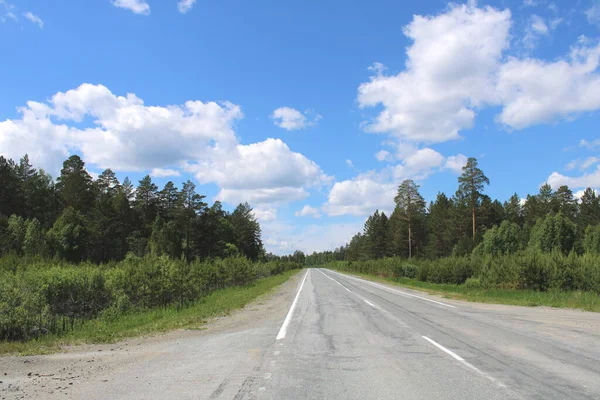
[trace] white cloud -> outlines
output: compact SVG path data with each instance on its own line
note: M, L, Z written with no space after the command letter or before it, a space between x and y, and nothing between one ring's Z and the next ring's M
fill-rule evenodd
M386 133L400 141L418 143L437 143L459 138L460 131L472 127L477 111L487 106L501 106L501 112L496 119L512 129L522 129L532 125L573 118L582 113L600 109L600 74L598 70L600 55L600 44L582 36L566 56L550 61L546 61L531 57L507 57L505 53L509 48L511 14L509 10L500 11L490 7L477 8L472 6L451 4L445 12L436 16L416 16L404 29L405 35L414 42L406 50L407 59L405 69L397 75L385 75L385 66L375 63L370 69L374 73L369 82L359 85L357 100L361 108L383 106L377 117L362 126L367 132ZM541 17L534 15L529 23L529 35L515 41L524 41L546 35L560 23L559 19L550 20L550 27Z
M512 58L500 68L498 90L505 106L498 117L500 122L518 130L529 126L546 122L551 122L559 118L568 118L579 113L600 109L600 74L596 71L599 65L600 53L600 44L593 47L588 47L581 43L572 48L569 57L551 62L547 62L535 59L518 59Z
M307 216L316 218L320 218L322 216L321 215L318 209L310 206L311 205L304 205L304 206L300 211L296 212L295 211L295 216L300 217L307 217Z
M267 208L254 208L253 211L254 215L261 223L275 220L277 217L277 211L275 208L269 207Z
M307 115L314 114L314 111L310 109L305 111L304 114L294 108L286 107L281 107L273 111L271 115L275 125L289 131L294 130L299 130L316 124L323 116L316 114L310 121L307 117Z
M534 0L524 0L524 6L529 7L533 7L537 5L537 2Z
M137 14L146 15L150 15L150 7L146 0L114 0L112 4L116 7L128 9Z
M570 161L565 167L565 169L569 171L575 169L580 162L580 160L578 159L577 159Z
M147 106L134 94L117 96L101 85L82 84L79 88L54 94L46 104L30 101L20 109L21 119L0 121L0 153L10 158L18 159L27 152L35 165L55 173L64 159L74 152L79 152L88 165L120 171L152 171L157 176L172 176L179 171L167 169L173 166L179 166L194 174L200 183L216 183L221 189L217 196L219 200L235 203L247 201L252 204L279 203L302 199L308 196L307 188L318 187L331 181L318 165L301 154L291 151L285 143L278 139L268 139L262 142L245 145L239 144L232 125L243 116L239 106L226 102L221 103L194 101L187 101L183 105ZM90 124L88 128L82 128L81 123Z
M600 4L596 3L590 8L585 12L588 22L591 24L600 26Z
M354 166L352 160L348 159L345 160L345 161L348 167L353 168Z
M267 250L276 254L289 254L296 250L300 250L309 253L316 251L332 250L349 242L353 235L362 230L364 222L361 218L361 220L345 223L323 221L318 224L313 224L306 226L297 227L292 222L282 221L272 221L261 224L263 236L263 241Z
M600 188L600 166L598 166L595 171L583 175L578 177L565 176L557 172L552 173L547 180L548 184L549 184L555 189L563 185L567 185L571 188L585 188L589 187L596 188Z
M591 150L593 150L596 148L600 147L600 139L592 140L591 142L584 139L583 138L580 142L579 146L581 147L585 147Z
M150 173L150 176L155 177L161 178L164 177L170 177L179 176L181 175L179 171L174 169L153 168Z
M243 116L239 106L226 102L218 104L213 102L188 101L182 105L156 106L147 106L134 93L116 97L107 87L100 85L84 84L75 89L55 94L47 103L28 101L27 106L19 108L22 118L0 122L0 149L12 158L28 153L34 162L44 168L54 168L75 149L79 150L88 163L95 164L100 168L110 168L123 171L141 171L173 165L178 165L187 160L199 159L219 149L222 153L238 144L232 124ZM89 128L74 127L86 117L93 121Z
M286 144L279 139L269 138L262 142L246 145L238 144L235 148L222 151L215 150L208 158L193 164L187 164L186 168L189 172L193 172L201 183L213 182L218 184L222 189L218 196L219 200L236 203L239 199L248 198L257 203L290 201L305 198L308 194L304 188L318 186L328 182L331 178L324 174L320 167L315 163L299 153L292 152Z
M553 31L554 30L563 22L563 18L557 17L550 20L550 27Z
M188 12L193 6L196 1L197 0L180 0L177 5L178 7L179 12L183 14Z
M370 214L378 209L390 212L394 209L394 199L399 182L405 179L424 180L433 173L447 169L460 173L462 167L466 162L466 156L459 154L446 158L438 152L430 148L414 149L410 152L405 150L404 157L401 162L395 165L389 165L378 172L372 171L358 176L352 179L336 182L330 190L327 201L322 208L324 212L331 216L336 216L348 214L358 216Z
M335 183L330 192L326 203L322 208L329 216L336 216L348 214L358 216L370 214L377 209L389 211L394 207L394 199L396 190L396 186L392 183L385 182L379 182L369 176L360 176L353 179Z
M40 17L34 14L29 11L28 11L24 13L23 12L23 16L30 21L35 24L42 28L44 27L44 23ZM13 16L14 18L14 13Z
M369 82L361 84L358 90L358 101L361 108L383 105L383 109L375 119L364 127L368 132L389 133L396 137L406 140L435 143L458 138L460 130L472 127L476 110L486 102L494 100L494 74L500 61L503 50L507 48L511 14L509 10L499 11L490 7L478 8L461 5L451 5L446 13L435 16L415 16L412 22L404 28L404 34L414 42L407 50L406 69L397 75L384 76L382 66L372 67L376 73Z
M590 157L589 157L585 160L582 163L580 167L581 170L583 170L587 169L593 165L600 162L600 158L592 156Z
M460 174L462 173L462 169L467 162L467 157L462 154L459 154L455 156L449 156L446 160L444 166L444 168L450 170L456 174Z
M379 161L391 161L393 160L393 156L392 155L389 151L385 150L381 150L375 154L376 159Z
M533 32L540 35L548 35L549 31L548 27L542 18L537 15L532 15L530 21L531 25L530 25Z

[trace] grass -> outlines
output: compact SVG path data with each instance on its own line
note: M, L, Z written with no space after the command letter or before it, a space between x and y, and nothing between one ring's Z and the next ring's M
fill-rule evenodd
M61 350L61 346L86 343L110 343L127 338L185 328L198 329L205 323L207 318L229 314L234 310L239 309L260 296L268 293L286 281L301 270L291 270L278 275L267 277L259 280L248 286L228 288L216 291L198 301L189 307L177 310L175 306L138 312L124 315L108 320L100 318L88 321L81 325L75 327L73 331L61 336L48 335L39 339L22 342L0 342L0 354L13 354L26 355L54 353Z
M560 308L570 308L596 312L600 312L600 295L593 292L551 290L544 292L529 290L503 289L499 288L483 289L474 289L468 288L464 285L440 284L419 281L415 279L403 278L397 279L353 272L352 274L371 280L419 290L432 294L439 295L446 298L476 302L524 306L544 306Z

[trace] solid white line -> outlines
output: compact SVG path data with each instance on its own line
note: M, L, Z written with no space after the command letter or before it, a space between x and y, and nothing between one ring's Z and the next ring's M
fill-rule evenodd
M464 359L455 353L441 345L429 338L425 336L421 337L426 340L438 348L450 355L454 358L459 361L464 361Z
M445 303L437 301L420 296L405 292L400 290L389 288L389 287L372 282L359 278L343 274L337 272L333 272L352 279L361 281L373 286L381 288L390 292L393 292L412 297L440 305L451 308L455 308L455 306Z
M378 307L376 305L365 299L364 300L366 303L374 308L378 309Z
M299 296L304 284L310 270L307 270L293 302L287 315L282 325L276 338L277 341L286 337L287 329L293 315L294 310L296 306Z
M425 336L421 337L426 340L432 344L436 347L448 354L461 363L470 369L493 382L503 388L507 388L504 384L493 377L478 369L478 368L466 361L460 356L448 349L429 338Z

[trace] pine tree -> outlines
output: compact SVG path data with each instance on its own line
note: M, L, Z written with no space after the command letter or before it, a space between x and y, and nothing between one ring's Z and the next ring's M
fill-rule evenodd
M418 191L419 186L412 180L408 179L402 182L398 189L397 194L394 199L401 218L407 222L408 234L408 258L410 259L412 255L413 239L412 232L414 220L425 213L426 204L424 199Z
M476 159L471 157L467 161L466 165L464 166L462 175L458 178L459 184L459 189L469 201L469 205L471 209L472 219L472 237L474 241L476 237L476 211L479 201L482 196L482 191L485 184L489 185L489 179L484 174L482 170L478 168L478 163Z
M92 208L94 200L94 194L92 188L92 178L85 168L85 164L78 155L72 155L63 164L60 176L58 177L56 187L61 197L65 207L72 207L76 210L85 214Z

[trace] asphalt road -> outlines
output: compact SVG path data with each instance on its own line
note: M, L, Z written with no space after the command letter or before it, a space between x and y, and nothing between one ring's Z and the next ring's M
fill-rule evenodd
M130 344L126 353L105 351L31 358L28 368L42 367L43 362L65 362L65 357L78 361L80 366L97 365L97 370L63 391L36 392L38 398L132 399L166 398L187 399L581 399L600 399L600 314L580 311L481 304L449 300L398 287L378 284L328 270L310 269L285 284L270 300L251 307L239 316L237 325L229 323L226 329L194 333L149 343Z

